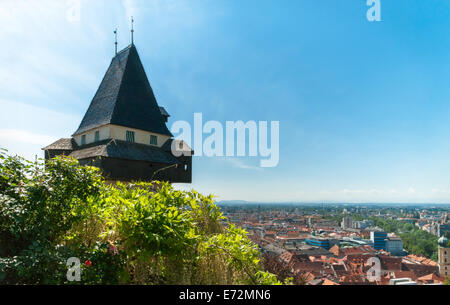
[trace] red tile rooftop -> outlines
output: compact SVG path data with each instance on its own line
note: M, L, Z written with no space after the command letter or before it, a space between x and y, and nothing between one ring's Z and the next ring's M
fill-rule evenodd
M366 280L363 276L359 275L347 275L340 278L339 283L349 284L352 283L356 283L354 284L361 283L365 283L366 281Z
M445 279L444 277L440 277L434 273L432 273L418 278L417 281L424 283L442 283Z
M394 271L389 278L411 278L412 280L416 280L417 277L415 273L411 271Z
M323 285L341 285L328 279L325 279L322 284Z
M438 266L438 263L434 261L423 256L419 255L410 254L410 255L403 257L404 262L412 264L419 264L433 266Z
M285 252L284 253L280 255L280 259L284 262L286 263L290 263L292 258L293 254L287 251Z
M305 273L296 275L299 276L303 279L303 281L307 283L313 281L315 278L314 274L310 273L311 272L307 272Z

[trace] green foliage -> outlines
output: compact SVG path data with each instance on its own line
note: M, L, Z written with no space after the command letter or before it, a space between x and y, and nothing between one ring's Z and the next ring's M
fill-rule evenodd
M219 208L215 205L213 196L204 196L194 191L177 191L170 184L158 182L146 183L107 185L97 168L79 166L76 160L68 158L56 158L44 164L29 162L19 157L8 156L5 151L0 151L0 284L68 284L66 260L71 257L78 257L82 263L82 281L69 284L281 284L273 274L262 271L258 247L249 240L246 231L231 225L226 228L220 223L225 221Z
M78 249L77 257L86 258L83 262L82 281L83 284L100 284L105 285L110 284L115 285L120 284L124 275L123 272L126 262L126 254L122 251L116 250L116 246L110 243L102 243L98 242L93 248L82 246ZM88 261L90 265L86 264Z
M293 278L291 277L287 278L282 282L279 281L275 275L269 272L258 271L256 274L257 281L259 285L293 285Z
M65 262L64 255L69 251L64 247L58 246L63 241L65 233L76 223L82 220L74 211L84 208L89 198L95 198L100 193L101 181L97 169L76 166L76 161L69 159L65 160L57 158L49 162L44 169L42 164L29 162L19 157L6 156L5 150L0 150L0 246L0 270L10 270L0 275L6 282L19 283L35 283L50 284L60 282L61 278L56 275L54 271L64 270Z
M394 232L399 235L402 239L404 244L404 248L411 253L422 255L437 261L437 252L438 248L437 243L438 238L435 236L425 231L420 229L414 225L410 223L402 221L384 219L380 218L373 218L375 224L383 229L388 232Z
M128 187L119 183L118 188L112 188L107 199L109 207L117 212L108 214L115 216L110 219L109 232L116 232L121 236L127 236L122 245L127 249L127 253L132 256L138 256L144 259L151 256L160 255L172 257L180 255L185 249L189 249L196 241L196 234L190 234L193 229L193 222L190 216L190 211L185 208L185 197L183 193L178 191L170 192L170 186L166 184L162 185L160 191L155 193L147 191L147 185L143 184L137 187Z
M259 271L261 272L256 273L256 280L262 285L282 285L282 283L278 281L277 277L275 275L268 272L263 272Z
M238 284L257 284L259 279L256 275L260 268L260 256L257 246L246 237L246 231L231 224L227 229L225 233L213 235L204 241L201 245L201 250L200 254L203 254L207 257L218 257L222 256L224 261L229 268L237 270L242 270L245 275L239 277Z

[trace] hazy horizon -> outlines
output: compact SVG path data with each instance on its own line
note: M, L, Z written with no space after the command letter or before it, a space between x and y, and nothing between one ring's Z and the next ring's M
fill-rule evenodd
M342 202L338 201L334 202L322 202L318 201L316 202L286 201L266 201L268 202L260 201L256 201L234 200L220 200L215 202L219 204L275 204L286 205L356 205L354 206L363 205L384 205L389 206L389 205L412 206L434 206L432 205L441 206L450 206L450 203L422 203L418 202L414 203L404 202L406 203L394 202Z

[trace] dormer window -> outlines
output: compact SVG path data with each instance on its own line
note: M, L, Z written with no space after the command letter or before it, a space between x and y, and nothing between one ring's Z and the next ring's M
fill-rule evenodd
M157 136L153 135L150 135L150 145L157 145Z
M126 141L129 142L134 143L135 141L135 132L133 131L126 131Z
M86 135L82 135L81 138L81 145L85 145L86 143Z
M101 132L97 131L95 133L95 142L98 142L100 139L100 133Z

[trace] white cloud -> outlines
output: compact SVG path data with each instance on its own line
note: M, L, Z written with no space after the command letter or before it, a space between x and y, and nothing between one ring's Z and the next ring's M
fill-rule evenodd
M132 0L123 0L122 3L123 7L124 5L125 13L125 18L128 20L132 20L130 19L133 15L135 18L136 14L136 5L134 1Z
M51 136L39 134L32 133L25 130L7 129L0 129L0 140L3 144L3 141L8 142L16 142L34 144L45 146L50 144L56 140L56 138Z
M433 190L432 188L432 193L435 194L450 194L450 190L446 190L434 188Z
M48 135L54 137L66 137L70 135L74 132L80 121L81 117L74 115L59 112L49 109L26 104L20 102L0 99L0 109L3 109L0 113L0 129L24 130L31 133Z
M341 191L342 193L347 194L359 194L367 192L364 190L355 190L345 189Z
M75 130L81 119L80 117L58 112L41 107L29 105L22 103L0 99L0 109L3 109L0 113L0 147L8 150L10 154L16 154L31 160L36 156L42 157L44 152L40 149L63 137L69 137Z

